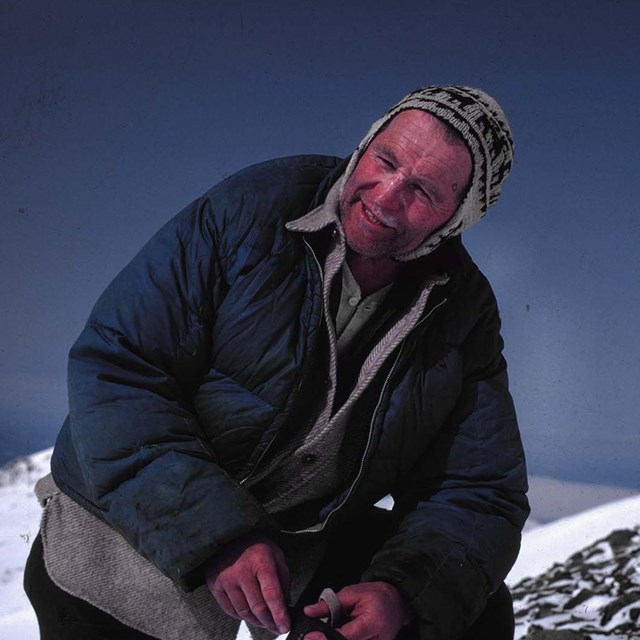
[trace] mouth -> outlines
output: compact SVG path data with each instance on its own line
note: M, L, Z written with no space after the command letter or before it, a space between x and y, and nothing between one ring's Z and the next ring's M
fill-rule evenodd
M392 229L391 225L387 224L379 217L361 200L362 209L364 217L372 224L380 227L388 229Z

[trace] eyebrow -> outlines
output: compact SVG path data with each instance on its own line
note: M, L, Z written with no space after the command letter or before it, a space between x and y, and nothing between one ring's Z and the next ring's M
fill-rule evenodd
M399 164L399 160L395 154L390 148L383 144L378 142L379 143L374 143L374 150L387 156L396 164Z
M411 176L411 179L427 191L432 194L435 200L440 204L444 201L442 195L432 182L420 176ZM397 156L389 147L382 143L378 142L373 144L374 151L386 156L394 165L398 166L400 162Z

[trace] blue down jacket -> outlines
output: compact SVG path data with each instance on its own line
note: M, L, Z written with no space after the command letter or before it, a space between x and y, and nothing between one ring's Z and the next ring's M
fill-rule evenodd
M273 531L279 527L243 485L276 434L300 425L325 363L320 264L300 235L285 230L284 222L300 217L320 202L344 168L344 161L326 156L300 156L262 163L231 176L186 208L158 232L101 295L69 356L70 412L57 441L52 461L53 478L62 490L121 533L133 547L184 588L193 588L199 568L225 543L251 531ZM456 238L414 265L422 273L447 269L450 281L433 292L423 319L393 355L353 411L364 431L355 467L328 509L327 530L339 529L390 492L404 518L399 529L374 558L364 578L386 580L398 586L422 622L422 638L447 637L473 620L514 562L527 512L525 462L507 381L497 309L491 288Z

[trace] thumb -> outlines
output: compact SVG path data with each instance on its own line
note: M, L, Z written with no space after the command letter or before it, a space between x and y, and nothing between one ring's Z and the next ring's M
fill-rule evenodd
M314 604L309 605L305 606L303 610L305 615L312 617L327 617L330 613L329 608L325 602L321 601Z

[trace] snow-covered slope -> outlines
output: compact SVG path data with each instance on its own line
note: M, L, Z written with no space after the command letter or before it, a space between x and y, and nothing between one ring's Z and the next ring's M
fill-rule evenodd
M516 638L531 640L553 639L555 635L545 635L545 630L564 631L565 637L577 640L628 640L640 638L640 495L606 505L538 528L526 534L521 555L509 576L508 583L513 595L517 626Z
M615 530L631 530L640 524L640 495L610 503L574 516L562 518L552 523L530 529L525 533L520 557L508 578L508 584L514 589L516 610L520 612L517 638L522 638L532 624L547 625L531 612L538 606L549 607L570 603L571 597L561 601L537 603L531 599L531 589L559 591L557 587L550 587L556 578L549 571L554 563L566 563L571 555L592 545ZM33 494L35 481L49 471L51 449L18 460L0 469L0 639L5 640L37 640L39 636L36 620L22 589L23 569L32 540L39 528L40 508ZM564 512L575 510L577 495L581 505L593 505L612 497L628 494L629 491L532 478L532 518L544 522L552 514L563 513L562 504L566 505ZM576 607L604 606L612 600L598 593L588 603L583 592ZM587 553L612 559L615 555L609 543L601 542ZM626 570L633 579L638 579L638 565L627 563ZM608 635L607 639L622 638L640 638L640 632L636 635ZM631 602L618 617L639 607ZM640 536L626 538L622 535L614 540L640 541ZM538 581L522 582L525 577L538 576ZM241 629L239 640L248 638L246 631ZM568 586L584 588L585 583L579 582Z
M526 577L535 576L550 568L555 563L562 563L572 555L615 530L632 528L640 525L640 494L590 509L580 514L560 519L552 523L540 526L526 533L524 537L521 552L507 579L507 583L510 587Z
M22 588L23 571L33 537L38 533L41 509L33 493L33 487L36 481L48 472L52 450L47 450L27 457L18 459L0 469L0 639L5 640L37 640L39 636L37 622Z

